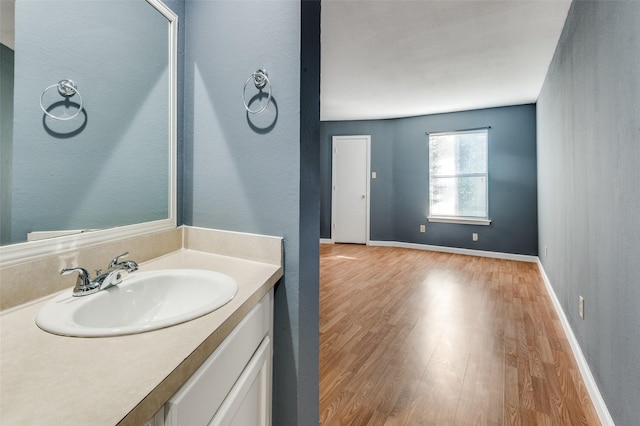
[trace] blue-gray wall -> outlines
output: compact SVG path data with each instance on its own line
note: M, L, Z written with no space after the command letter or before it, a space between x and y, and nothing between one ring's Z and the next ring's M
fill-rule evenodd
M638 425L640 420L640 295L640 225L638 219L640 208L640 1L574 1L538 102L538 165L540 256L546 272L584 354L616 425ZM585 320L580 319L578 308L580 294L585 298ZM548 256L544 256L544 246L548 247Z
M370 239L375 240L394 240L394 234L393 225L394 221L393 190L393 152L396 124L398 120L373 120L369 121L331 121L321 122L320 129L320 159L321 181L320 194L321 198L320 209L320 234L322 238L331 238L331 200L332 194L331 187L332 137L340 135L371 135L371 170L377 172L377 179L370 181L371 189L370 206Z
M318 254L318 223L309 212L315 203L313 193L317 191L317 160L311 140L317 132L301 128L301 119L306 125L317 126L319 115L312 117L319 90L308 104L301 96L301 59L313 66L314 58L301 57L301 41L309 42L317 56L319 47L313 37L301 39L301 13L308 10L297 1L186 1L185 90L184 177L183 210L185 224L191 225L280 236L284 237L284 276L275 288L273 425L309 425L318 423ZM243 85L250 74L260 68L266 69L273 89L273 98L270 106L262 115L250 115L245 111L241 97ZM311 20L310 35L319 34L318 10L305 18ZM319 88L318 76L308 75L302 79ZM257 93L250 83L246 91L248 100Z
M319 417L319 293L320 258L319 247L320 187L320 150L318 141L320 137L320 30L321 2L314 0L302 0L301 5L300 133L300 233L299 280L298 284L302 297L299 297L299 333L309 334L297 337L302 340L298 352L299 359L305 359L304 366L308 370L299 375L297 394L297 424L317 424ZM292 424L291 410L286 407L286 395L277 395L275 402L277 424ZM276 370L293 373L284 358L275 360ZM281 326L287 335L290 324L282 322Z
M168 218L168 83L166 19L142 0L43 1L25 0L16 3L16 36L13 154L12 242L22 242L29 231L110 227ZM77 83L84 102L84 112L71 121L57 121L45 116L38 105L42 90L62 79L72 79ZM64 101L55 88L48 90L44 97L45 108ZM73 96L70 111L74 111L79 97ZM53 114L62 114L64 107L53 109Z
M331 137L338 135L371 135L371 170L377 172L377 179L371 179L371 221L370 240L404 242L529 255L538 255L537 228L536 161L536 113L534 104L517 106L386 120L321 122L321 237L330 239L331 209ZM491 126L489 134L489 216L492 221L490 226L463 225L427 222L429 202L428 139L425 133L477 128ZM420 224L426 224L426 233L419 233ZM479 241L473 243L472 236L474 232L479 234Z

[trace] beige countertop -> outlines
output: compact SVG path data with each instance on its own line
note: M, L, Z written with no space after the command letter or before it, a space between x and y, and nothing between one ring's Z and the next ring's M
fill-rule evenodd
M214 270L228 274L239 283L239 292L232 301L212 313L179 325L145 333L117 337L83 338L57 336L38 329L34 319L39 309L50 297L30 303L0 315L0 425L140 425L154 414L192 374L261 298L271 289L282 275L282 266L190 250L183 249L139 265L141 271L174 268L193 268Z

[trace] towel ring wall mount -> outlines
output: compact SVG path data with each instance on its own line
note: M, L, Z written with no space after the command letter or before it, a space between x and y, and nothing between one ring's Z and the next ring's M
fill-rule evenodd
M47 87L42 92L40 96L40 106L43 112L48 116L54 119L63 121L70 120L77 117L83 109L83 100L81 95L78 89L76 84L71 80L67 79L63 79L57 83ZM43 102L43 98L46 92L53 88L57 88L59 94L64 97L69 98L77 94L79 99L79 106L77 111L74 115L67 117L62 117L52 114L44 107Z
M272 95L271 84L267 72L263 69L259 69L250 75L248 79L245 81L243 89L243 103L245 108L249 113L254 114L259 114L265 111L269 104L271 100ZM261 92L264 87L268 85L268 95L267 100L264 105L260 108L255 110L251 110L246 100L246 93L247 85L253 80L255 87Z

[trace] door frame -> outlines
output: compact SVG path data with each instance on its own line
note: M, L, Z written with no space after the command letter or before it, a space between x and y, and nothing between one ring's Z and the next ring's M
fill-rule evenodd
M336 172L335 168L336 152L335 142L337 139L346 141L365 138L366 142L366 195L365 241L365 245L369 245L370 241L370 197L371 175L371 135L337 135L332 137L332 144L331 148L332 156L331 168L332 172L331 189L331 243L335 244L335 225L336 197L334 196L336 185Z

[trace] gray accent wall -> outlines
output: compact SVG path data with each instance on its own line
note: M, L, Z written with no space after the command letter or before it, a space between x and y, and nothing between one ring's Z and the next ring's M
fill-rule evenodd
M320 163L319 159L320 117L320 30L321 2L313 0L303 0L301 4L301 51L300 92L300 220L299 292L299 332L306 334L298 337L301 342L298 352L299 359L305 359L303 365L307 370L298 375L297 412L298 424L317 424L319 417L319 319L320 315L319 292L320 259L319 240L320 193L319 189ZM277 395L274 401L278 424L289 424L286 395ZM290 371L285 357L273 361L279 371ZM282 327L286 329L287 323L283 322Z
M640 224L638 217L640 210L640 1L575 1L571 8L537 105L538 121L538 166L540 258L550 282L566 315L611 415L618 426L639 424L640 418ZM579 318L579 295L585 298L585 319ZM544 256L544 247L548 247L548 255Z
M536 113L534 104L386 120L321 122L321 238L331 238L331 138L338 135L371 135L371 171L377 173L377 179L371 179L370 216L370 239L380 241L392 241L528 255L538 255L537 226L536 139ZM489 126L489 216L492 221L489 226L439 223L428 223L427 218L429 204L428 141L426 133L470 129ZM420 224L426 224L426 233L419 233ZM477 242L471 241L474 232L480 236Z
M394 193L393 183L394 179L393 170L393 152L396 124L398 120L373 120L369 121L331 121L321 122L320 129L320 166L321 172L320 201L320 233L322 238L331 238L332 188L332 171L331 167L332 157L332 137L347 135L371 135L371 170L377 172L377 178L370 180L371 197L370 218L371 225L370 236L371 240L382 240L386 241L394 239L393 219L395 210L392 202Z
M186 19L185 76L183 217L185 224L197 226L280 236L284 237L284 275L275 288L273 425L310 425L318 423L318 323L318 220L312 209L318 209L317 129L319 121L319 5L305 5L290 1L187 1L185 5ZM244 83L253 71L261 68L267 70L272 87L272 102L263 114L253 115L246 112L241 97ZM249 82L246 99L255 110L267 98L258 94L254 85ZM301 55L301 42L305 42L305 55ZM306 24L304 38L301 29L303 19ZM301 79L310 87L301 88Z

